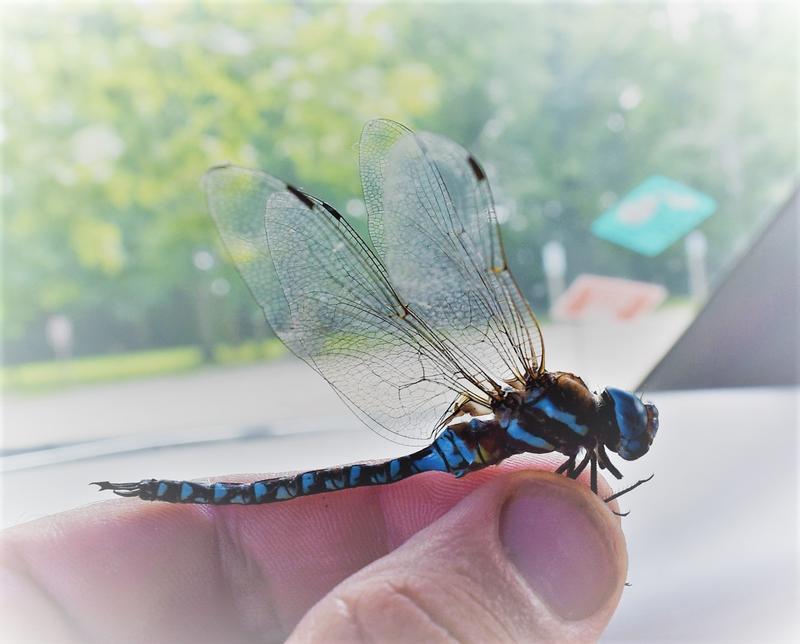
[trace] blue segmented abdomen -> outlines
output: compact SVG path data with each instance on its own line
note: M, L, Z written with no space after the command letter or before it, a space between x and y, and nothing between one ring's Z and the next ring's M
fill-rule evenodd
M472 448L455 432L448 429L443 432L433 444L413 454L378 463L366 463L309 471L290 476L267 479L250 483L233 483L229 482L207 483L151 479L134 484L100 484L101 488L112 489L122 496L137 496L145 500L218 505L245 505L280 502L304 496L356 487L387 484L395 482L425 471L442 471L461 476L469 471L483 466L478 453Z

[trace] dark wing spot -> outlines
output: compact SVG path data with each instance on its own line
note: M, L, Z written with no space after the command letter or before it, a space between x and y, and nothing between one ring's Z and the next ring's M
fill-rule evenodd
M223 162L210 167L207 171L207 173L211 173L218 170L228 169L229 168L234 167L232 163L228 162Z
M305 194L293 186L288 184L287 185L287 190L299 200L307 207L311 210L314 206L314 202Z
M483 170L476 160L471 156L468 157L468 162L476 178L479 182L486 180L486 176Z
M330 205L325 202L321 202L324 209L328 211L335 219L340 220L343 216Z

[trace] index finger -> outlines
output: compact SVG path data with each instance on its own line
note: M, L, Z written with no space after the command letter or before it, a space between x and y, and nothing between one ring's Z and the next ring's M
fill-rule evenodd
M79 637L139 641L152 638L203 641L262 641L265 633L277 640L285 638L310 607L348 576L392 550L438 518L479 485L503 473L523 469L552 469L554 463L545 457L518 457L461 479L438 473L423 474L389 486L359 488L258 507L179 505L124 500L107 501L36 521L7 531L4 540L5 565L15 582L22 611L36 609L36 619L52 614ZM48 613L39 609L42 602L59 608Z

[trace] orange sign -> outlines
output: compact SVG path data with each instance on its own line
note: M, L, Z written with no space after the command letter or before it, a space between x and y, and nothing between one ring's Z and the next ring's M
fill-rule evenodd
M558 299L552 309L552 314L555 319L573 321L600 318L628 321L653 310L664 301L667 295L667 289L662 285L632 280L587 274L583 274L577 277L571 285Z

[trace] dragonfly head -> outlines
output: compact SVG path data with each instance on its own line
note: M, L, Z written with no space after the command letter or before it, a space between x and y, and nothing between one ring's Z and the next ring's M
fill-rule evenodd
M644 402L632 393L614 388L606 388L603 393L603 397L610 411L610 420L611 430L606 442L608 448L616 452L625 460L635 460L647 453L657 432L659 423L657 408L653 404Z

